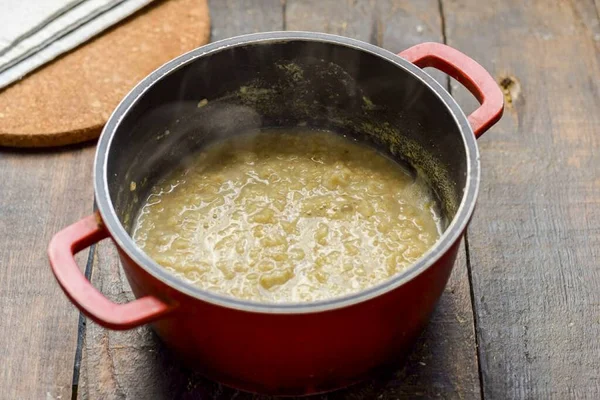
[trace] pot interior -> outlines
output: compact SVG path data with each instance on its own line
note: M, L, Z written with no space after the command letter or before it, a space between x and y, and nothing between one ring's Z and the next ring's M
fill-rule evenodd
M186 157L214 140L264 127L284 127L305 126L347 134L376 147L391 157L420 171L426 177L439 203L447 227L456 214L467 181L467 156L460 128L448 107L432 88L400 65L376 54L341 43L303 39L279 39L225 47L196 58L160 79L139 97L120 122L108 149L107 171L110 199L122 225L130 233L137 213L152 186Z

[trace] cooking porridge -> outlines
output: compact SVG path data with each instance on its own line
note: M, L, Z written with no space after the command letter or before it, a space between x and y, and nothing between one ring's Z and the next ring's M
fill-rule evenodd
M304 130L264 130L258 133L242 135L210 145L153 187L136 220L132 238L148 255L170 272L204 289L243 299L265 302L305 302L326 299L356 292L381 282L406 269L426 252L437 240L441 231L436 204L428 188L421 179L375 150L331 132Z

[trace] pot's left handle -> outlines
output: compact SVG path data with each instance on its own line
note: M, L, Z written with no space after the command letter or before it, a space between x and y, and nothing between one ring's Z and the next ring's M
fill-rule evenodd
M153 296L146 296L124 304L114 303L93 287L75 262L74 255L87 247L108 237L109 235L103 224L99 215L95 213L71 225L57 233L50 242L48 250L49 259L54 275L65 293L73 303L87 316L99 324L107 328L118 330L130 329L158 319L175 309L175 305L170 305Z

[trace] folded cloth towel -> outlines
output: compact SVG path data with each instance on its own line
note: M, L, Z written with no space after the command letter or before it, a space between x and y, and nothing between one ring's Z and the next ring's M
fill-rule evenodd
M0 54L24 38L35 32L54 19L67 12L72 8L86 0L55 0L33 1L11 0L0 0L0 28Z
M0 0L0 7L14 13L8 29L0 28L0 89L21 78L28 73L88 40L99 33L134 13L153 0L45 0L42 4L40 11L29 2L20 0ZM0 26L6 23L8 11L0 16ZM15 21L22 17L24 21L18 29Z
M13 45L0 52L0 72L7 69L66 34L73 31L87 22L125 0L88 0L80 2L59 15L56 15L53 20L43 22L43 25L31 30L17 40L13 41Z

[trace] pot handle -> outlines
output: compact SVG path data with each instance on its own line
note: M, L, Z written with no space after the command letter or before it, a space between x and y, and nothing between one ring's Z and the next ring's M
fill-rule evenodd
M428 42L416 45L399 53L398 55L421 68L433 67L449 75L457 80L469 90L479 101L480 105L468 118L476 138L478 138L502 117L504 106L504 96L494 79L481 65L469 57L455 49L440 43Z
M124 330L133 328L158 319L175 309L176 305L169 305L153 296L146 296L125 304L114 303L93 287L90 282L80 270L74 259L74 254L97 242L110 236L105 228L99 215L95 213L75 223L60 231L51 239L48 250L49 259L54 275L64 292L79 310L100 325L115 330Z

